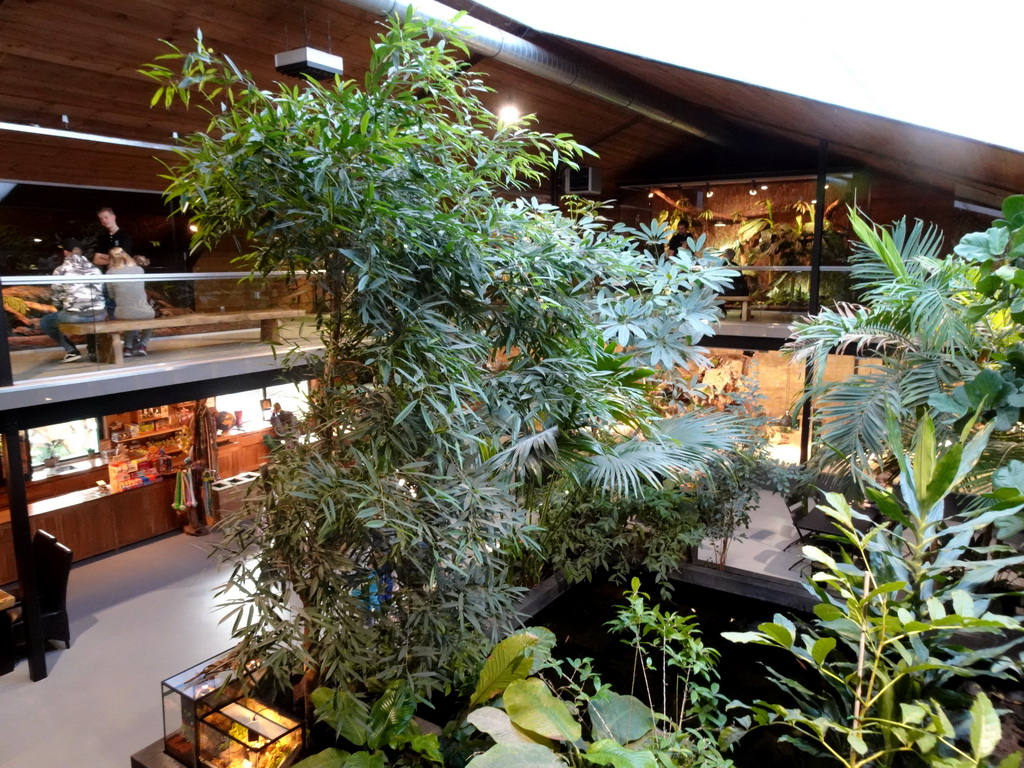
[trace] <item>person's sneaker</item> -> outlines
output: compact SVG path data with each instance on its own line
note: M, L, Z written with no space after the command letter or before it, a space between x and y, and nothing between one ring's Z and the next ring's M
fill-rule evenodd
M66 363L78 361L82 360L82 356L80 352L74 351L76 352L67 352L63 359L61 361L62 363Z
M92 363L94 363L98 362L98 358L96 353L89 353L88 356L88 361Z
M134 356L141 357L147 356L148 352L146 346L140 346L134 349Z
M136 356L136 351L131 348L125 347L123 350L123 357L131 357Z

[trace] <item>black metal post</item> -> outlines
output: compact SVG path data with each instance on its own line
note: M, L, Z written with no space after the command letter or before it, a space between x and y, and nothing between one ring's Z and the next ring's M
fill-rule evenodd
M820 273L823 245L825 198L827 178L828 142L823 139L819 145L815 208L809 292L809 312L812 316L820 311Z
M28 516L28 506L22 458L21 440L16 424L6 419L3 428L4 466L7 485L11 522L11 529L18 575L22 596L22 606L28 652L30 680L37 681L47 677L44 642L37 585L36 564L33 557L32 538Z
M12 386L13 382L13 373L10 356L9 329L5 311L0 311L0 387ZM3 292L2 278L0 278L0 300Z
M828 152L829 145L827 140L822 139L819 143L815 204L814 227L810 275L808 313L815 316L820 310L820 274L823 245L825 197L827 178ZM804 404L801 414L800 463L805 464L809 457L812 434L811 435L812 404L808 399ZM805 364L805 387L809 387L812 381L812 372L809 364Z

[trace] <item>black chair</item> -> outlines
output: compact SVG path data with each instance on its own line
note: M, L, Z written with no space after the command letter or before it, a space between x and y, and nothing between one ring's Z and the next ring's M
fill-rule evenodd
M36 532L32 543L37 575L37 589L39 598L43 639L49 641L59 641L70 648L70 630L66 602L68 581L73 558L71 550L46 531L41 530ZM16 658L26 655L26 639L23 606L19 599L14 606L0 612L0 675L12 671Z
M783 551L790 549L793 545L805 543L806 533L801 527L801 521L808 515L809 499L805 496L787 496L786 499L787 508L791 517L791 521L798 535L796 539L787 544Z

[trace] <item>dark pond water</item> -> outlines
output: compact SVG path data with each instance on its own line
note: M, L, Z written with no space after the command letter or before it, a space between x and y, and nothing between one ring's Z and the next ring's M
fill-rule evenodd
M661 600L655 587L642 589L652 597L650 602L686 615L696 615L705 644L718 650L721 655L718 667L722 692L729 698L749 702L759 699L790 704L770 680L766 665L787 676L799 679L811 688L817 687L816 677L807 673L789 654L777 649L729 642L720 636L722 632L752 630L778 613L797 619L801 615L764 602L692 585L678 584L671 600ZM591 657L603 680L621 694L632 691L633 651L618 633L612 633L606 625L625 602L623 586L605 582L576 585L539 613L528 623L552 629L558 641L555 653L562 658ZM741 768L766 768L807 765L804 755L787 744L777 742L778 733L765 728L743 739L731 756Z

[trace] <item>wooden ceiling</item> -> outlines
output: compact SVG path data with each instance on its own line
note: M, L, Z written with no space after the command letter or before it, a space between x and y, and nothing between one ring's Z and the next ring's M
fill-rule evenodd
M491 106L510 93L527 111L537 113L541 130L569 133L598 152L608 197L617 182L704 178L757 171L767 162L776 172L813 170L819 138L832 142L835 152L855 162L894 171L908 178L951 188L956 182L1002 193L1024 190L1024 166L1020 154L767 90L531 32L530 41L587 64L611 80L632 79L657 86L677 100L680 113L697 113L730 127L734 148L726 151L626 109L487 58L475 63L498 93ZM148 107L154 86L136 70L167 50L160 39L188 48L198 27L209 45L230 57L264 86L282 78L273 67L273 54L307 44L344 56L346 76L360 80L369 57L369 40L379 33L379 18L337 0L212 0L184 4L177 0L139 0L115 5L99 0L0 0L0 122L164 144L205 124L201 113ZM160 190L162 165L173 154L138 147L0 130L0 180L144 190ZM452 6L473 7L471 0L453 0ZM514 23L488 17L514 30Z

